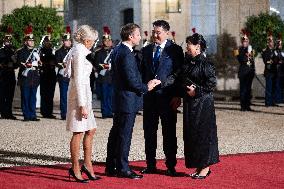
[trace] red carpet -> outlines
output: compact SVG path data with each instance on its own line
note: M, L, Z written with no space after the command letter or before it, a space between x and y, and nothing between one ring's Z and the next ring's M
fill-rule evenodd
M219 164L211 167L212 173L206 180L194 180L184 175L193 171L193 169L189 170L184 167L184 160L178 160L177 170L180 174L180 177L175 178L169 177L163 175L165 169L164 162L162 160L158 162L158 167L161 171L160 174L152 175L145 175L143 179L139 180L135 180L114 178L104 176L104 163L98 163L94 166L96 174L102 176L101 180L84 184L69 182L67 175L67 171L70 165L39 166L37 167L22 167L4 168L0 169L0 189L80 189L161 189L189 189L193 188L196 189L201 188L218 189L222 188L229 189L277 189L284 188L284 152L271 152L267 153L246 154L222 156ZM139 171L145 166L145 162L131 162L132 167L135 171Z

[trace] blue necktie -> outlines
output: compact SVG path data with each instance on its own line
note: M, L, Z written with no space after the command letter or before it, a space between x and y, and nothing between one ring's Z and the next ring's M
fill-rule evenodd
M154 70L156 71L159 65L159 60L161 51L161 47L159 45L158 47L157 45L156 50L154 54L153 61Z

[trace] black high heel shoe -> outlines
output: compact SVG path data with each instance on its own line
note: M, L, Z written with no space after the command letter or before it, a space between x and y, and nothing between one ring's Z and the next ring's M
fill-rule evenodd
M81 173L84 173L88 176L89 180L94 180L92 181L102 179L100 177L96 176L92 176L92 175L86 167L85 165L82 165L81 169Z
M209 170L205 176L201 176L198 174L194 174L190 177L193 179L204 179L210 175L211 174L211 170L209 168Z
M72 168L70 168L68 172L69 172L69 179L70 181L70 176L72 176L75 180L77 182L84 183L88 183L88 180L86 179L79 179L75 174Z

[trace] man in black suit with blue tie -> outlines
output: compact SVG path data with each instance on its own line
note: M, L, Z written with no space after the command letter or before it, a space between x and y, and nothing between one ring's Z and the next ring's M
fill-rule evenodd
M166 175L171 176L176 176L176 169L175 171L176 161L177 145L176 130L177 112L171 105L174 99L174 84L168 85L166 81L168 76L172 75L180 67L184 60L183 61L184 56L182 48L176 44L171 40L168 39L170 27L169 23L163 20L158 20L153 23L153 36L154 42L150 44L142 49L142 73L143 83L146 83L155 78L160 80L161 84L152 91L144 95L143 112L143 124L145 143L145 148L147 168L141 171L141 173L146 174L157 173L156 162L157 133L160 117L161 121L163 138L163 148L166 159L166 164L167 168Z
M139 29L141 28L135 24L128 24L123 26L120 33L122 41L119 45L115 47L111 55L112 73L113 85L114 89L113 96L113 110L114 114L113 121L113 126L110 132L107 145L106 172L108 176L116 176L124 178L139 179L144 176L137 174L129 168L128 159L132 135L136 114L139 110L139 100L143 94L153 89L155 86L160 84L159 80L155 79L148 82L147 85L142 83L141 75L138 68L138 64L132 51L134 46L139 45L141 38Z

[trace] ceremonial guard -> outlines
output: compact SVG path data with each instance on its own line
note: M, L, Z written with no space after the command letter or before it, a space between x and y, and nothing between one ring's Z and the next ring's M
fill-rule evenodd
M112 51L112 45L113 45L111 37L109 28L108 27L104 27L104 34L102 38L102 47L98 50L96 51L95 56L95 63L94 65L98 73L98 77L96 81L98 86L99 85L100 85L101 91L101 108L102 118L111 118L113 117L112 112L112 77L110 71L111 64L110 63L110 55Z
M32 26L30 25L25 28L24 46L16 52L17 62L20 66L18 77L18 81L20 86L21 92L21 105L24 118L24 121L39 121L36 114L36 95L38 87L40 82L40 78L38 66L40 65L40 58L38 52L39 49L34 49L34 39L32 31Z
M3 45L0 50L0 108L1 118L6 119L14 119L12 120L18 119L13 115L12 110L12 106L14 95L16 82L15 73L15 69L18 67L16 63L15 54L15 50L13 46L12 45L12 34L13 30L10 26L7 28L7 32L3 40Z
M69 26L66 27L66 32L63 34L62 39L62 47L55 52L55 56L56 62L57 68L58 66L57 80L59 84L60 94L60 109L61 119L64 120L66 119L67 105L67 93L70 79L68 77L64 76L64 72L66 68L66 63L63 63L63 61L65 57L71 48L72 43L71 40L71 30Z
M40 59L42 63L40 74L40 88L41 102L40 111L43 117L45 118L49 118L53 119L56 118L53 114L53 101L56 83L55 59L55 55L53 54L53 50L52 46L51 39L52 28L48 25L47 30L48 35L43 36L43 42L42 47L40 51Z
M276 79L277 67L274 61L273 62L274 56L274 43L272 33L270 33L267 39L267 46L264 50L263 48L262 55L263 61L265 65L264 75L266 80L265 97L265 106L269 107L270 106L275 106L275 89Z
M238 60L240 64L239 67L238 75L240 83L240 99L241 111L251 111L252 109L250 108L252 95L251 96L251 91L253 79L255 75L255 67L254 56L254 52L251 45L249 43L248 32L244 30L242 30L241 45L237 51L236 54Z
M283 103L284 101L284 96L283 92L284 88L284 52L282 48L282 37L280 33L276 42L276 47L274 53L274 61L276 64L276 70L277 68L276 77L276 87L275 92L276 98L276 103Z

